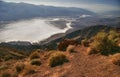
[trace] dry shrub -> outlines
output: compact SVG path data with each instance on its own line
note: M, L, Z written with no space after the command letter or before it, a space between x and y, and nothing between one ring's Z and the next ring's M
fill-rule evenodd
M32 59L30 63L31 65L35 65L40 66L41 64L41 63L40 59Z
M114 54L111 59L112 63L116 65L119 65L120 67L120 53L116 53L118 54Z
M45 60L49 58L51 54L55 53L57 51L55 50L50 50L52 51L48 51L48 52L44 54L44 58Z
M21 75L25 76L24 75L34 74L35 72L34 68L30 65L26 65L24 69L21 74Z
M1 77L11 77L11 74L9 72L5 71L1 74Z
M9 66L7 65L1 65L0 67L0 71L3 70L5 70L9 68Z
M25 67L25 66L26 65L21 62L20 62L16 64L15 69L16 67L16 72L20 73Z
M116 32L112 31L111 31L107 33L102 31L103 32L99 32L94 38L94 41L92 42L90 48L91 46L91 49L95 50L95 51L104 55L106 55L116 53L116 51L119 51L120 53L120 49L117 44L117 43L119 39L119 37Z
M81 44L86 47L90 46L89 45L89 43L87 39L85 39L81 41Z
M79 43L75 40L66 39L64 40L61 42L60 42L58 46L58 50L62 51L66 51L66 48L70 45L75 45Z
M88 49L87 47L87 54L89 55L99 53L101 51L97 51L89 47Z
M31 53L30 58L30 60L40 58L39 53L38 51L33 51L35 52Z
M13 59L13 56L11 55L6 55L4 58L5 62L6 61Z
M62 65L63 63L69 61L65 58L67 57L61 52L56 52L50 56L49 61L49 66L54 67L58 65Z
M75 47L74 45L73 45L69 45L67 48L67 52L71 53L76 52L74 51Z

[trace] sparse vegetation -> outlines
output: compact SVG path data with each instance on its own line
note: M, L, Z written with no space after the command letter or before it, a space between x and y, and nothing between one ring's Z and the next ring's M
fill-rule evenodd
M3 70L7 69L9 66L5 65L1 65L0 67L0 71Z
M7 61L11 59L13 59L12 55L6 55L4 58L5 61Z
M99 53L99 51L97 51L89 47L87 49L87 54L89 55Z
M94 38L94 40L91 44L90 48L94 50L94 53L100 53L104 55L106 55L116 53L116 51L120 52L120 47L118 47L117 42L120 38L117 32L113 31L111 31L108 33L101 31L103 32L99 32Z
M61 52L56 52L50 56L49 61L49 66L53 67L59 65L60 65L67 61L66 56Z
M32 59L30 63L31 65L35 65L40 66L41 64L41 63L40 59Z
M17 72L19 73L20 72L25 68L25 64L21 63L17 63L15 67Z
M62 51L66 51L67 47L70 45L76 45L78 42L75 40L66 39L64 40L61 42L60 42L58 46L58 50Z
M112 63L116 65L119 65L120 67L120 53L116 53L118 54L114 54L111 59Z
M81 41L81 44L86 47L90 46L89 45L89 43L87 39L85 39Z
M30 65L26 65L23 71L22 72L23 77L25 75L36 73L35 72L34 68Z
M11 74L6 71L2 73L1 77L11 77Z
M73 45L69 45L67 48L67 52L71 53L76 52L74 50L75 46Z
M30 60L40 58L39 53L38 51L33 51L35 52L31 53L30 58Z

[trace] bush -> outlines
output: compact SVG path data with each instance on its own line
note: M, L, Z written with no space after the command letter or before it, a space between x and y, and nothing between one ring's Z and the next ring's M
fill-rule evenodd
M22 63L17 63L15 69L16 67L16 70L18 73L22 71L24 69L25 65Z
M110 40L114 43L119 43L120 39L120 34L113 30L111 30L108 35L108 39Z
M1 77L11 77L11 74L7 72L3 72L5 73L2 73Z
M99 53L99 51L97 51L89 47L88 49L87 47L87 55L89 55Z
M35 65L40 66L41 64L41 63L40 59L32 59L30 63L31 65Z
M81 44L86 47L90 46L89 45L89 43L87 39L85 39L81 41Z
M21 75L23 75L34 74L35 72L34 68L32 66L28 65L26 66L25 66L24 70L23 70Z
M70 45L67 47L67 51L70 53L76 52L74 50L75 46L74 45Z
M118 54L114 54L111 59L112 63L116 65L119 65L120 67L120 53L116 53Z
M52 54L49 59L49 66L53 67L59 65L60 65L67 61L66 57L63 53L59 52L55 52L57 53Z
M39 53L40 52L36 51L32 53L31 52L30 59L30 60L40 58Z
M66 48L70 45L75 45L79 43L75 40L72 40L66 39L64 40L63 41L59 43L58 48L58 50L62 51L66 51Z
M100 32L94 37L94 41L92 42L90 47L92 47L90 48L95 50L95 51L104 55L112 54L116 52L117 51L119 51L120 53L119 48L117 44L117 41L119 37L120 36L115 35L117 34L112 34L111 31L109 33L101 32Z
M13 56L11 55L6 55L4 58L5 62L6 61L13 59Z
M8 69L9 66L7 65L1 65L0 67L0 71L3 70Z

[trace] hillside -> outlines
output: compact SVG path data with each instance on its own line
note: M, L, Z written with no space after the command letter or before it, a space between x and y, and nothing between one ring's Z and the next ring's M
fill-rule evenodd
M92 26L86 27L82 29L76 31L66 34L61 34L60 33L61 37L58 35L51 37L45 40L40 43L40 44L44 45L41 47L45 48L43 47L48 47L49 49L49 47L54 49L55 48L56 49L57 44L61 41L62 41L67 38L68 39L74 39L80 41L84 39L88 39L95 35L100 31L103 30L107 32L108 31L112 29L117 29L119 32L120 30L119 26L115 27L116 26L112 26L100 25L95 25L97 26ZM58 38L56 40L56 37L60 37Z
M120 34L120 30L119 29L109 28L107 28L105 26L98 30L98 32L86 41L81 41L72 38L79 36L79 35L80 34L69 37L69 39L66 39L62 41L58 44L58 48L54 50L49 50L35 49L30 53L28 54L30 55L20 59L11 59L6 61L6 60L1 59L0 62L0 76L3 77L119 77L120 75ZM13 55L13 52L18 55L18 52L12 49L5 48L1 47L3 48L0 48L0 53L4 52L6 55L7 56L12 53ZM94 47L101 50L100 51L95 49L96 50L90 50L91 46L92 47L94 48L93 44L94 45L96 46ZM103 54L103 52L109 54L107 55ZM94 25L94 29L96 30L96 28ZM92 39L92 41L90 42L88 41ZM111 46L111 48L108 47ZM88 29L87 27L86 30ZM5 51L2 50L7 50Z
M6 60L15 59L20 59L25 58L26 54L26 53L21 52L23 51L19 51L15 49L7 47L1 46L0 47L0 59L3 60L8 61Z

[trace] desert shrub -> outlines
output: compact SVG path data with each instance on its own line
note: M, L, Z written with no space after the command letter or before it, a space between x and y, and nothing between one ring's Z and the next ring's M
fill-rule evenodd
M87 47L87 55L89 55L99 53L99 51L97 51L89 47L88 49Z
M61 41L63 42L60 42L58 46L58 50L62 51L66 51L66 49L68 45L69 44L65 41Z
M21 75L25 76L24 75L34 74L35 72L34 68L30 65L26 65L24 69L21 74Z
M112 63L116 65L119 65L120 67L120 53L116 53L118 54L114 54L111 59Z
M17 63L15 67L17 72L19 73L20 72L24 69L25 65L26 64L21 63Z
M87 39L85 39L81 41L81 44L86 47L90 46L89 45L89 43Z
M62 51L66 51L66 48L70 45L75 45L79 43L75 40L66 39L64 40L61 42L60 42L58 46L58 50Z
M7 65L1 65L0 67L0 71L3 70L8 69L9 66Z
M67 61L66 56L61 52L57 52L53 54L52 54L49 59L49 66L53 67L59 65L60 65Z
M12 55L6 55L4 58L5 62L6 61L13 59Z
M44 54L44 58L45 60L49 58L51 54L55 53L57 51L55 50L50 50L52 51L48 51L48 52Z
M108 35L108 39L112 41L112 42L116 44L117 43L119 43L120 39L120 33L119 35L116 31L112 30L111 30Z
M30 60L40 58L39 53L40 52L36 51L32 53L31 52L30 59Z
M40 66L41 64L41 63L40 59L32 59L30 63L31 65L35 65Z
M0 62L2 62L3 61L0 57Z
M11 77L11 74L5 71L5 72L2 73L1 77Z
M76 52L74 50L75 46L73 45L69 45L67 48L67 52L71 53Z
M119 48L117 45L117 41L119 37L113 34L111 34L111 30L109 33L106 33L102 31L103 32L100 32L94 37L94 41L92 42L90 47L92 47L90 48L95 50L95 51L104 55L112 54L116 52L117 51L119 51L120 53ZM113 39L113 37L114 37L114 38Z

